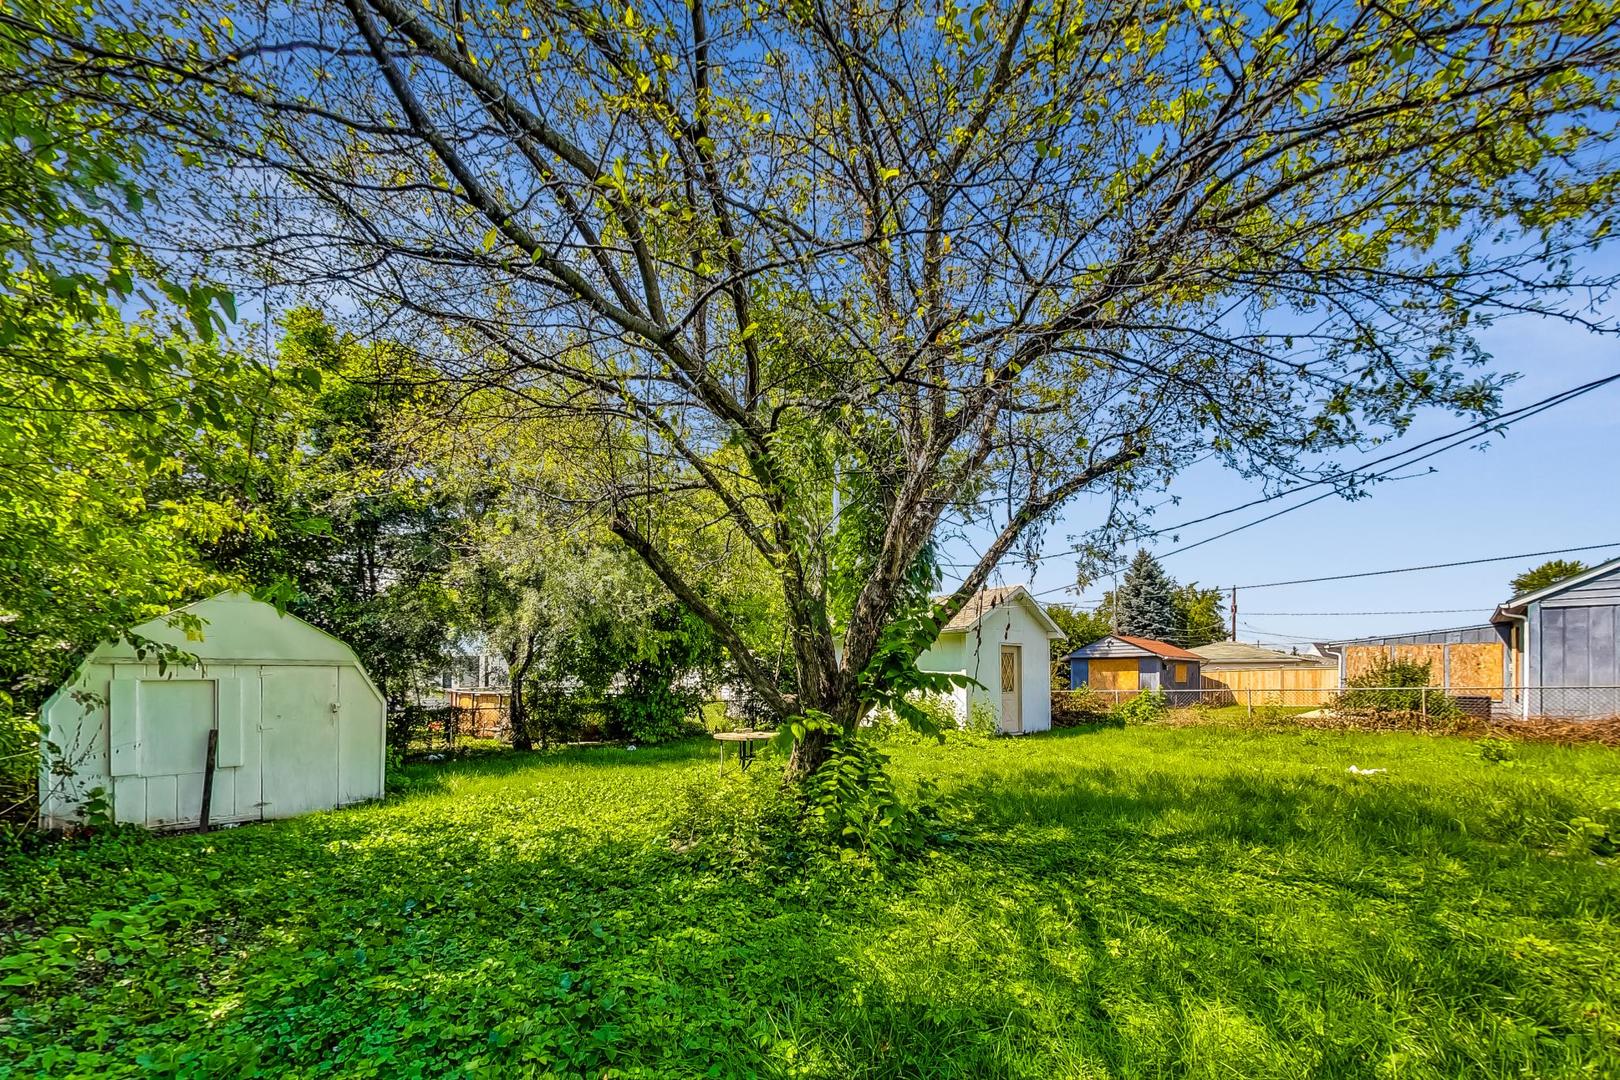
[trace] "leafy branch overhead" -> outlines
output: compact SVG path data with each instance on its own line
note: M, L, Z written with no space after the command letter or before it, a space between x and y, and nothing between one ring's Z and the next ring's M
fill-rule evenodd
M1531 311L1596 322L1581 305L1608 285L1575 269L1611 229L1619 20L1614 3L1175 4L1153 7L1022 1L998 6L521 3L417 5L392 0L189 6L173 39L136 10L107 14L95 32L60 24L25 39L37 79L76 100L120 103L113 122L145 146L147 168L171 171L209 211L172 220L172 248L267 283L331 288L365 329L389 328L452 385L498 397L512 423L557 418L580 472L564 506L610 529L713 630L779 716L822 710L843 731L894 684L891 627L929 593L917 574L934 542L955 532L980 544L940 612L948 618L1008 555L1035 547L1063 507L1085 498L1103 543L1135 515L1135 497L1207 457L1257 478L1342 477L1333 452L1401 432L1420 407L1488 414L1501 387L1472 335L1495 315ZM786 665L701 595L705 565L686 543L693 524L755 560L781 591Z

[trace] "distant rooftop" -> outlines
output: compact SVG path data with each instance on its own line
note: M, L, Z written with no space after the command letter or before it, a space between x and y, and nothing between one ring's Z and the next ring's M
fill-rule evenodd
M1320 664L1323 658L1278 651L1255 644L1233 641L1224 641L1196 647L1190 650L1208 663L1234 663L1258 665L1265 664L1297 664L1301 665Z

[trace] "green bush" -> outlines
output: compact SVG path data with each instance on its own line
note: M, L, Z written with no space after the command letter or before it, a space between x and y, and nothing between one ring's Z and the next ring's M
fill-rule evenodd
M1089 686L1083 685L1073 690L1055 692L1052 696L1052 724L1055 729L1099 724L1107 720L1109 707L1100 694Z
M1334 708L1341 713L1402 714L1427 717L1432 720L1444 721L1458 719L1464 714L1456 702L1433 685L1432 665L1428 662L1386 658L1348 681L1348 689L1340 695Z
M973 700L962 730L969 736L982 739L997 738L1001 733L999 720L992 706L985 700L981 698Z
M925 726L940 734L934 735L922 730L890 708L882 707L873 710L864 725L866 734L875 741L908 744L936 744L944 740L947 735L965 729L955 698L948 695L915 690L905 698L920 716Z
M616 694L607 701L607 736L610 740L650 745L702 732L698 717L698 704L690 694L679 692L666 685L653 684L634 692Z
M678 853L717 870L744 872L765 869L785 869L803 862L806 855L803 830L804 800L797 790L782 783L781 772L762 763L746 771L727 774L717 783L708 777L688 783L682 793L681 806L670 829L670 846Z
M1140 692L1114 706L1107 715L1109 719L1121 726L1147 724L1162 721L1169 711L1168 696L1161 690L1153 689Z
M808 818L813 835L840 847L856 858L866 857L877 865L896 855L916 853L925 846L938 815L929 796L933 789L922 781L923 796L915 806L909 806L898 796L887 768L888 759L871 740L858 736L840 739L808 785Z
M38 754L39 734L37 726L31 717L25 717L10 709L10 699L0 690L0 828L4 828L7 821L22 822L32 810L37 791L39 760Z

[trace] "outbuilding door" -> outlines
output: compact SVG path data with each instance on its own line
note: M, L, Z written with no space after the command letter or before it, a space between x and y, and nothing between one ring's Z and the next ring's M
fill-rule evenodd
M311 810L334 807L339 804L339 673L336 667L288 666L263 669L261 677L262 793L264 819L287 817Z
M1000 680L1002 729L1007 732L1017 733L1022 731L1021 703L1021 646L1003 644L1000 648Z

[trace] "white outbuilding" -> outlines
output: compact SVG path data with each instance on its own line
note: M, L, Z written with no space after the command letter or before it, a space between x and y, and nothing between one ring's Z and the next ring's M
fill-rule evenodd
M1050 641L1064 639L1064 633L1023 585L981 590L943 627L932 646L917 659L922 670L961 673L980 685L956 690L955 695L959 716L969 717L976 702L984 702L994 714L1000 731L1011 734L1050 730L1051 724L1051 672Z
M114 820L168 830L199 824L209 732L217 731L210 814L213 823L281 818L381 797L384 778L385 703L352 650L337 638L246 594L230 590L134 628L132 637L178 648L198 660L196 666L161 669L149 648L144 657L127 641L105 643L90 653L73 676L42 707L47 743L40 778L41 820L46 828L73 825L98 787Z

